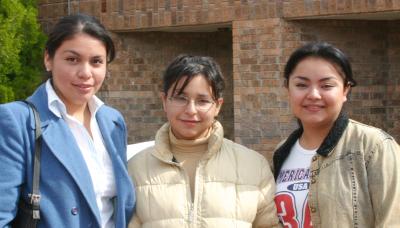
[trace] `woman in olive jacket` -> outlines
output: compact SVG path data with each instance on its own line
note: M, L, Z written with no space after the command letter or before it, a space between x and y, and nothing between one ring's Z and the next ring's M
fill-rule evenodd
M277 190L275 200L280 220L285 226L298 227L321 227L326 228L333 227L400 227L400 154L400 148L392 136L377 128L349 119L342 111L343 104L347 101L347 96L352 86L356 85L348 59L340 50L329 44L321 42L308 44L295 51L288 60L284 74L289 97L290 107L301 125L277 149L273 157Z

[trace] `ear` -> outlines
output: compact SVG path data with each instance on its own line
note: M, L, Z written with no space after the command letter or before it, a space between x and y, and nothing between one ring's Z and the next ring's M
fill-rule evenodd
M344 94L343 103L347 101L347 97L351 89L351 88L350 84L349 84L345 86L344 89Z
M223 98L218 98L216 102L216 108L215 115L213 116L217 117L221 109L222 105L224 101Z
M288 79L285 78L283 84L284 87L288 89L289 85L289 83Z
M49 55L47 49L44 54L44 62L46 70L47 71L51 71L52 69L52 59Z
M162 101L163 105L163 109L165 113L166 112L166 108L167 96L164 92L160 92L160 97Z

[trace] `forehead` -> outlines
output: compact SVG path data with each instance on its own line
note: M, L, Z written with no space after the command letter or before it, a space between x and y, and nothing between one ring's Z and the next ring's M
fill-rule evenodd
M72 51L80 53L84 53L94 55L105 55L106 53L106 48L104 43L100 40L94 37L84 33L77 33L70 38L63 41L59 48L55 51Z
M330 61L320 57L307 57L298 63L289 78L298 78L302 79L313 78L323 78L340 79L344 79L343 74L340 67Z
M192 76L190 79L186 76L181 77L178 81L174 83L174 85L169 89L171 90L175 88L175 92L178 93L182 91L182 93L189 93L208 94L212 94L212 88L210 84L204 75L200 74L199 74Z

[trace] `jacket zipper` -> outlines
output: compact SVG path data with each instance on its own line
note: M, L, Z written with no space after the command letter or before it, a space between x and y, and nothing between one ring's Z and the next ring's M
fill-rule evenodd
M190 183L189 178L186 172L180 164L176 162L172 162L171 164L176 165L184 175L186 182L187 186L190 186L186 189L188 189L187 194L188 199L190 203L189 204L188 210L187 219L186 219L190 227L194 221L194 203L192 200L191 194ZM196 171L197 173L197 170Z
M189 227L194 227L195 217L195 210L196 192L197 187L196 189L198 183L197 179L201 161L199 161L198 165L197 165L195 173L195 177L194 194L193 200L192 200L190 188L190 183L189 178L187 174L183 168L178 162L161 160L169 164L177 166L184 174L186 181L187 185L189 186L187 195L190 203L189 205L189 209L188 213L187 222L189 223Z
M189 224L192 224L194 221L194 204L192 201L190 204L188 219Z
M195 175L194 177L195 179L193 193L194 193L193 202L191 198L190 197L191 201L190 213L191 219L190 217L191 221L190 223L194 226L192 227L196 227L195 214L195 213L198 214L195 211L197 210L196 205L197 207L197 199L196 195L198 194L197 188L199 183L198 179L199 173L200 168L201 164L202 161L200 160L196 167ZM191 193L190 190L189 193Z
M190 227L196 227L195 224L195 210L196 200L196 196L198 181L198 174L200 167L200 161L196 168L195 175L195 180L193 192L194 192L193 201L192 199L192 195L190 187L190 181L188 175L183 168L183 167L178 164L178 166L184 174L188 188L188 194L187 194L189 198L188 198L190 203L189 206L188 216L187 220L189 224Z

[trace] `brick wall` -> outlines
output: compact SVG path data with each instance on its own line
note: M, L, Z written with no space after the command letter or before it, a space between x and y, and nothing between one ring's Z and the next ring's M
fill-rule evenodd
M400 25L398 21L394 21L389 23L388 34L388 53L389 71L387 83L387 99L384 104L387 110L386 117L387 122L386 129L396 138L399 143L400 139L400 76Z
M286 129L289 122L287 108L287 102L282 96L282 91L280 73L282 48L282 19L277 19L264 20L258 20L238 21L233 23L233 66L234 92L235 140L260 152L270 158L270 153L278 142L282 139L282 132Z
M333 43L349 55L359 85L354 88L346 108L351 118L382 128L400 140L400 79L400 16L400 1L376 0L372 1L362 0L345 1L341 0L275 0L242 1L236 0L96 0L71 0L69 6L65 0L39 0L40 18L45 31L49 30L57 18L68 13L85 12L99 17L109 30L113 30L118 52L116 60L110 66L110 74L100 94L107 102L122 111L127 121L129 130L129 143L153 139L155 132L165 120L159 96L162 71L173 57L182 52L213 56L222 66L228 86L225 96L224 110L221 116L227 137L252 148L263 154L270 159L275 146L295 128L296 124L289 108L286 91L283 87L282 73L285 62L292 51L308 41L323 40ZM364 20L343 20L354 17ZM198 32L205 29L214 32ZM373 21L367 20L377 18L381 20Z
M100 11L101 4L100 0L70 0L69 2L66 0L38 0L39 12L39 19L45 32L49 32L54 24L60 17L70 14L78 13L80 12L89 14L100 18L101 9Z
M162 85L162 74L166 67L172 59L181 53L213 56L220 65L225 76L226 86L223 108L219 118L224 126L225 134L227 138L233 138L233 127L232 84L232 42L231 31L228 30L224 31L201 33L177 33L155 32L123 33L114 35L117 46L117 56L115 61L110 66L110 77L106 80L100 95L107 103L119 109L125 117L128 126L129 134L129 143L139 142L154 139L155 133L162 124L166 121L159 95Z
M279 17L282 10L282 1L272 1L268 0L256 1L216 0L203 1L199 0L101 0L107 5L102 15L102 19L108 26L114 30L120 30L124 31L128 30L174 26L210 24L229 22L236 20L242 20Z
M284 1L283 10L283 17L288 19L293 18L303 18L319 16L333 17L337 17L340 15L347 15L358 14L357 17L367 17L366 13L390 13L396 10L400 10L400 1L394 0L375 0L369 1L371 0L292 0L288 1Z

